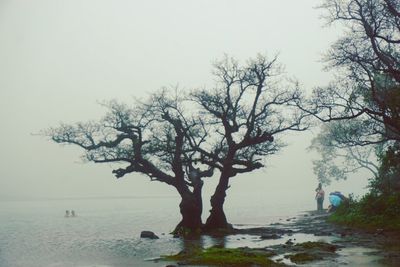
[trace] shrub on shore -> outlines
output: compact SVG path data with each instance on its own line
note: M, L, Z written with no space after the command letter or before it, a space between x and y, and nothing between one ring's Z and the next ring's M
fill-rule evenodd
M337 210L329 217L329 221L341 224L369 229L370 228L380 228L390 230L400 230L400 193L398 192L388 195L382 194L378 194L370 192L359 200L353 200L351 199L339 206Z

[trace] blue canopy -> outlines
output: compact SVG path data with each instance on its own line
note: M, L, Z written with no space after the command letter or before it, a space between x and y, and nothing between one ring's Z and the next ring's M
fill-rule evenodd
M335 194L330 194L329 196L329 200L332 205L336 207L338 207L342 202L343 201L341 197Z

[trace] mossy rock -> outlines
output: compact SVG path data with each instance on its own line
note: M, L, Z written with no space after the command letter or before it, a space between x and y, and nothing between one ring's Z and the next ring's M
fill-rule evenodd
M334 252L337 250L337 246L328 243L322 242L313 242L309 241L309 242L300 243L295 245L295 247L307 250L316 250L328 252Z
M176 237L190 238L199 237L201 234L201 230L200 228L196 229L191 229L186 227L178 226L177 226L175 230L172 232L170 233L173 234L175 238Z
M268 258L273 255L269 252L264 252L259 250L255 250L243 248L232 249L212 247L204 250L201 249L193 250L187 252L183 251L175 255L168 256L164 256L164 259L176 261L182 264L208 265L221 266L233 266L237 267L252 266L286 266L283 264L277 263Z
M286 255L285 258L290 259L293 263L300 264L323 259L327 257L331 257L337 255L335 252L338 247L334 245L328 243L322 242L312 242L308 242L300 243L293 246L292 249L293 254Z
M289 258L293 263L300 264L312 261L324 259L320 255L312 253L304 252L300 252L302 253L298 253L285 256L285 258Z

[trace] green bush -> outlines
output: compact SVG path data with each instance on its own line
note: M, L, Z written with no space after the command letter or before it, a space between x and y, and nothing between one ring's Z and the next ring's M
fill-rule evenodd
M332 214L329 219L332 222L353 226L367 228L379 228L400 230L400 193L394 193L390 195L380 195L372 193L368 193L358 201L350 200L346 203L339 206L335 213Z

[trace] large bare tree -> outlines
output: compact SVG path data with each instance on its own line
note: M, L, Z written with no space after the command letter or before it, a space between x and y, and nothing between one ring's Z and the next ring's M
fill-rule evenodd
M282 82L282 69L276 61L276 57L270 60L260 55L254 59L250 59L246 64L240 66L236 60L226 57L215 65L214 72L216 79L216 86L210 90L200 90L193 92L192 98L200 107L202 111L199 120L211 127L210 134L208 141L201 144L192 139L192 146L202 154L201 162L220 171L219 181L214 193L211 198L211 211L205 225L205 230L225 229L230 228L223 207L230 179L240 174L253 171L264 166L263 159L279 150L284 145L279 139L279 135L288 131L301 131L306 129L307 125L303 123L307 114L298 110L294 105L302 100L296 83L289 83L285 86Z
M189 131L191 140L202 143L205 135L204 127L195 121L184 117L183 99L172 92L164 90L151 96L147 102L136 102L135 106L131 108L125 105L112 101L106 104L108 111L105 117L97 122L79 123L71 125L62 124L58 127L49 129L43 132L57 143L76 145L84 149L86 160L97 163L118 163L126 166L114 169L113 173L119 178L134 172L145 174L153 181L157 181L175 187L181 197L180 210L182 219L175 229L176 234L183 235L194 233L200 233L202 226L201 216L202 212L202 198L201 194L203 183L202 178L212 176L213 167L204 166L203 170L195 166L199 153L190 147L187 137Z
M296 83L290 82L283 84L280 66L276 62L276 58L268 60L263 56L259 56L241 67L235 60L227 58L215 64L216 87L212 90L194 90L186 100L181 96L165 90L152 96L147 102L139 103L133 108L113 102L107 105L109 112L100 122L81 123L48 129L45 133L58 143L77 145L84 149L86 160L98 163L126 163L125 168L116 168L113 172L118 178L133 172L145 174L153 180L165 183L176 188L182 199L180 205L182 220L175 229L175 233L198 232L203 228L207 231L222 228L230 228L223 209L227 189L229 188L229 179L239 174L253 171L264 166L263 159L279 150L284 145L278 137L283 133L289 131L303 131L309 126L303 121L309 114L298 109L296 105L303 100ZM220 171L219 181L211 200L212 209L204 228L201 221L202 205L201 193L203 184L202 178L212 176L215 169Z

